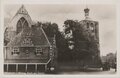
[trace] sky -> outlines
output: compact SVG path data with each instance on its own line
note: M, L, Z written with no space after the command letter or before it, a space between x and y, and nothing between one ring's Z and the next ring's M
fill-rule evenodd
M89 18L90 16L91 20L98 21L99 23L99 29L100 45L100 53L101 55L105 55L109 53L115 53L117 49L117 29L116 22L117 24L116 15L116 6L111 4L87 4L87 6L90 10ZM86 5L80 4L48 4L30 4L26 4L24 5L27 10L33 21L50 22L54 22L58 24L60 30L64 29L63 28L64 21L68 19L71 19L80 21L85 19L84 14L84 10L86 7ZM6 5L4 9L5 26L6 25L7 25L12 18L20 7L22 6L18 4L14 4L12 5Z

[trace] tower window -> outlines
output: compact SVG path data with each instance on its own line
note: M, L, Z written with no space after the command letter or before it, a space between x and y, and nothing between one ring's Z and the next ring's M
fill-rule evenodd
M89 23L87 23L87 28L89 28Z
M91 31L94 32L94 25L95 24L91 23Z
M17 34L22 31L22 25L20 19L17 24L17 31L16 29Z

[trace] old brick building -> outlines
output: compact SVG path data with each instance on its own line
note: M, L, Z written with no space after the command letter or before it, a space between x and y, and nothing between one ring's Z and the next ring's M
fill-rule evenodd
M37 23L33 23L33 20L32 22L31 18L23 5L22 4L21 8L20 8L12 19L5 31L5 36L4 53L4 71L7 72L37 72L46 70L46 71L51 67L47 65L52 62L54 54L55 53L52 53L56 51L55 38L56 37L51 38L48 38L45 33L43 29L42 30L42 25L40 25ZM53 66L52 64L51 66Z

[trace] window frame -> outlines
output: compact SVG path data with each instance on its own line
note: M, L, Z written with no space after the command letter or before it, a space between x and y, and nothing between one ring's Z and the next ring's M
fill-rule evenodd
M89 30L89 26L90 26L88 22L86 23L87 25L86 26Z
M29 24L27 20L23 17L21 17L18 21L16 27L16 32L17 34L21 32L23 28L25 28L29 27Z
M38 57L38 55L43 55L43 48L39 47L36 47L35 49L35 53Z
M13 47L12 50L11 54L14 56L16 56L20 54L20 50L19 47Z
M90 31L91 30L93 33L95 31L94 27L94 23L91 23Z
M22 45L27 46L33 46L33 42L32 42L31 38L26 37L22 42Z

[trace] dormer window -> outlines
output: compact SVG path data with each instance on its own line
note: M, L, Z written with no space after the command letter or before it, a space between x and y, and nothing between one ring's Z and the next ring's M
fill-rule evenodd
M36 53L34 54L39 55L43 55L43 52L41 47L37 47L36 49Z
M31 38L25 38L22 43L23 46L33 46L33 44Z
M19 55L20 52L18 47L14 47L12 50L12 53L11 54L15 56Z

